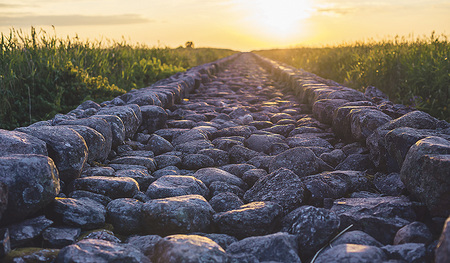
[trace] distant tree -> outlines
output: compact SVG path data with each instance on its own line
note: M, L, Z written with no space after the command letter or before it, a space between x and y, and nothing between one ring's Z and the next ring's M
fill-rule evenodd
M185 43L185 47L188 48L194 48L194 43L192 41L188 41Z

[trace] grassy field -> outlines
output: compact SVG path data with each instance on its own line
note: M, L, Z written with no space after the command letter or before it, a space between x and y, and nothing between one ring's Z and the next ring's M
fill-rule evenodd
M283 49L256 51L256 53L269 58L280 61L316 74L322 77L334 80L347 86L362 91L368 86L375 86L387 94L392 102L413 106L436 117L450 121L450 43L446 36L437 36L433 33L430 37L424 37L411 40L399 37L389 40L381 41L359 42L331 47L317 48L303 48Z
M82 102L89 99L99 102L109 100L134 88L142 88L150 85L158 80L197 65L204 64L235 53L231 50L203 48L181 48L172 49L164 47L149 47L141 45L132 45L125 42L107 41L82 41L76 37L59 38L44 31L31 28L31 33L26 33L12 29L9 34L1 34L0 49L0 128L7 129L28 125L36 121L50 119L57 113L65 113L73 109Z

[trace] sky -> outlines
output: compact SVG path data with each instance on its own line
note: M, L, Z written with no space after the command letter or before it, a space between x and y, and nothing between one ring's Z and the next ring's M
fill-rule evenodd
M191 40L196 47L204 47L227 48L242 51L286 47L335 45L357 41L376 40L391 38L397 35L413 39L419 36L430 36L433 30L438 34L450 35L450 0L267 0L87 0L0 0L0 32L8 35L12 27L29 33L31 26L61 37L78 37L84 40L103 40L107 39L120 41L124 38L129 45L138 43L150 46L160 46L177 47Z

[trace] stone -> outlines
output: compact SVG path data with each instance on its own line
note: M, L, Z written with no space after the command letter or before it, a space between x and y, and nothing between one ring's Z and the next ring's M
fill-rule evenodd
M228 263L228 258L226 252L218 244L206 237L195 235L171 235L160 240L156 243L152 259L152 262L158 263L173 262L219 262Z
M269 168L269 172L273 172L280 168L285 168L290 170L300 177L300 178L306 176L320 172L320 167L318 159L314 152L309 149L305 147L297 147L286 151L276 156L271 162Z
M280 262L293 263L295 262L300 263L301 261L298 255L297 243L294 235L290 235L286 233L278 232L278 233L262 236L249 237L229 245L227 249L227 253L232 254L240 254L244 253L253 255L261 262Z
M207 149L214 148L214 145L208 140L195 140L193 141L189 141L185 143L175 146L175 150L178 151L182 152L186 154L193 154L197 153L202 150Z
M12 251L11 250L10 237L8 228L1 228L0 231L0 258L6 257L4 256L8 254Z
M110 124L112 136L112 149L114 149L123 144L125 139L125 127L123 121L118 116L112 115L95 115L95 118L99 118L104 120Z
M249 160L256 156L262 155L262 154L256 151L250 149L246 147L238 145L234 145L229 151L230 161L233 163L244 163Z
M203 154L188 154L183 157L182 162L182 168L190 170L197 170L202 168L214 166L214 160L208 156Z
M120 198L112 201L107 205L106 209L108 221L114 226L114 231L119 234L123 235L127 235L136 234L140 232L142 227L141 224L141 212L143 203L135 199L127 198Z
M212 218L214 211L208 202L201 195L184 195L180 196L158 199L154 199L144 203L142 210L142 221L145 233L150 234L157 234L163 236L179 233L177 234L196 232L207 232L210 230Z
M169 166L181 166L182 160L180 157L173 155L168 154L165 154L157 156L154 159L157 165L157 169L162 169Z
M399 173L391 173L387 175L382 173L376 173L374 179L374 185L378 191L379 191L383 194L393 196L398 196L405 193L406 192L406 188L404 184L401 180L400 175Z
M354 244L372 246L378 247L382 247L383 245L371 236L364 232L358 230L354 230L352 231L343 233L343 234L334 240L331 244L332 247L342 244Z
M445 222L442 232L439 239L439 242L436 248L435 253L435 262L438 263L444 263L449 261L450 259L450 218L449 216Z
M60 184L56 167L52 160L48 156L29 154L31 155L17 155L0 157L0 177L2 197L2 208L4 211L2 214L2 224L13 223L20 221L35 213L49 204L60 193Z
M265 201L269 201L277 203L283 207L284 214L300 206L303 202L305 195L304 184L298 176L288 169L281 168L268 175L261 178L245 193L244 198L245 202Z
M142 252L130 245L117 243L96 239L84 239L72 245L67 246L60 250L55 262L58 263L75 262L79 263L86 262L111 262L115 261L119 262L140 263L149 263L151 262Z
M11 131L0 129L0 149L2 149L0 156L5 156L13 154L31 154L48 155L46 146L45 142L33 136L21 132L15 131Z
M81 136L82 136L86 144L88 151L88 156L87 160L90 164L94 161L101 162L105 161L109 154L107 147L106 141L102 134L91 128L86 126L80 125L65 125L63 126L69 128L77 132Z
M80 176L82 170L88 156L88 150L84 139L78 133L71 129L63 126L41 126L39 127L33 127L19 128L20 131L36 137L46 142L49 152L49 157L54 161L59 172L60 179L66 183L69 183Z
M147 144L148 148L156 154L154 155L159 155L168 152L173 151L174 148L172 144L167 140L160 136L156 134L153 134L150 138Z
M238 140L225 138L217 138L212 141L212 142L214 146L221 150L226 151L228 152L233 146L237 145L242 146L244 146L244 143Z
M146 157L136 156L124 156L126 157L121 157L111 160L110 164L121 164L134 165L138 165L145 166L148 170L152 172L156 170L156 164L154 160L154 159Z
M245 140L245 142L248 148L255 151L260 152L267 153L271 146L276 143L284 143L284 140L278 136L272 135L268 135L252 134L250 137Z
M107 108L105 107L99 110L97 114L100 115L114 115L118 117L122 120L125 130L125 138L133 138L134 134L136 133L138 128L141 124L142 120L142 116L131 107L129 105L125 106L116 106Z
M38 217L27 219L21 222L8 226L10 241L10 245L12 249L23 246L32 245L32 241L42 234L42 232L51 225L53 224L53 221L48 219L44 216L38 216Z
M385 129L390 130L401 127L408 127L418 129L436 129L439 122L439 120L422 111L416 111L418 110L407 113L400 117L389 122L385 128Z
M104 195L82 190L76 190L69 193L68 197L76 199L84 198L88 198L100 203L105 206L107 206L108 203L112 201L112 199Z
M401 179L410 193L414 195L420 200L425 203L432 215L445 217L450 214L450 179L449 175L450 155L450 142L439 137L427 137L415 143L409 150L402 167L400 174Z
M169 128L181 128L190 129L194 128L197 124L197 123L191 120L169 120L171 121L167 121L167 123L166 123Z
M45 247L52 248L62 248L66 246L70 245L76 242L81 233L81 229L73 227L49 227L43 231L42 236Z
M91 199L87 198L74 199L72 198L56 198L52 205L51 214L55 219L59 219L66 225L77 227L79 227L85 230L94 229L103 226L105 222L106 211L105 207L101 204Z
M346 157L342 162L335 167L336 170L347 170L362 171L366 171L374 168L373 164L370 159L368 154L351 154Z
M211 149L207 149L201 150L197 153L200 154L205 155L211 158L214 162L212 166L216 166L216 167L228 164L229 162L229 156L228 152L218 149L212 148Z
M331 211L335 212L339 217L341 222L341 226L345 228L353 223L353 230L360 230L365 232L384 244L391 244L398 230L404 226L416 220L416 214L413 208L413 204L405 197L372 197L370 198L343 198L335 200ZM383 228L383 232L379 230Z
M46 249L34 247L30 248L21 248L15 249L8 254L5 258L3 258L4 262L35 262L39 263L50 262L54 262L59 252L59 249Z
M238 186L242 189L247 189L247 186L244 181L240 178L232 174L221 169L215 168L203 168L196 171L193 175L194 177L202 181L206 186L210 186L211 183L216 181L220 181L225 182L229 184Z
M146 191L149 185L156 180L156 178L150 175L148 171L144 170L135 169L133 170L120 170L116 172L115 176L118 177L126 177L134 179L138 183L140 191Z
M319 157L321 159L333 167L335 167L340 163L345 160L346 156L344 152L340 149L335 149L330 152L326 152L321 154Z
M299 250L301 252L301 256L306 258L310 257L323 246L328 243L338 230L340 225L340 218L334 213L327 209L310 206L302 206L293 211L283 219L283 225L288 226L288 232L296 236Z
M365 90L364 94L367 98L371 99L374 98L384 100L388 100L388 96L378 89L376 87L372 86L369 86L365 88Z
M314 262L317 263L323 263L334 262L338 263L351 262L367 263L378 262L382 262L387 260L387 256L382 249L374 246L361 245L353 244L342 244L333 247L325 251L318 256Z
M82 172L80 177L83 178L83 177L96 176L114 176L115 174L115 172L113 168L109 167L85 167Z
M393 245L398 245L408 243L423 243L428 244L433 241L433 236L429 228L425 224L421 222L415 221L399 229L395 235Z
M230 164L220 167L220 169L230 173L240 178L242 178L244 173L249 170L251 169L255 169L256 167L250 164Z
M127 239L127 244L128 244L140 250L143 254L149 258L151 258L154 252L154 249L157 242L163 238L157 235L145 235L143 236L131 236L131 237Z
M289 124L285 125L275 125L271 127L262 129L261 131L264 131L281 135L282 136L287 137L290 133L291 131L295 129L295 125L293 124Z
M166 124L166 123L168 116L167 112L162 107L153 105L145 105L147 106L142 106L140 107L142 114L142 127L147 130L150 134L157 130L161 129L162 127L163 129Z
M235 194L241 198L244 196L245 191L238 187L239 186L229 184L225 182L219 181L214 181L216 182L212 182L209 187L211 195L212 196L214 196L221 193L227 192Z
M360 141L365 141L367 137L373 133L377 128L388 122L392 120L392 118L386 114L378 110L374 109L367 108L365 109L355 109L351 110L349 114L351 119L351 130L352 136L355 140Z
M219 212L224 212L236 209L245 204L243 202L236 194L228 192L224 192L213 196L209 202L214 211Z
M266 235L276 231L277 224L282 215L282 207L275 202L253 202L242 206L237 209L214 214L213 220L219 232L225 234L233 236L237 238L243 238L258 235Z
M165 198L186 195L200 195L206 198L209 194L209 190L205 184L200 180L192 176L165 175L159 178L150 185L147 190L146 194L149 198L154 199Z
M216 131L213 135L212 133L212 138L224 137L233 136L241 136L245 138L249 138L252 133L252 131L250 127L248 126L236 126L232 127L224 128L223 129Z
M348 100L342 99L322 99L317 101L313 104L313 108L312 111L315 118L321 122L327 124L331 124L333 119L333 112L338 108L348 102Z
M74 180L70 188L74 190L83 190L88 191L99 194L104 195L112 199L123 198L131 197L139 191L139 185L134 179L126 177L115 177L95 176L89 177L81 178Z
M203 131L195 129L192 129L176 136L172 139L172 144L175 146L186 143L191 141L200 140L208 140L208 136Z
M417 263L422 262L430 262L430 259L427 258L426 252L426 248L424 244L414 243L405 243L407 244L395 245L388 245L381 248L390 259L401 260L405 262Z
M261 178L267 175L267 174L266 170L262 169L248 169L242 176L242 178L245 183L251 187Z
M98 229L100 230L95 230L91 232L88 232L88 234L83 236L81 239L92 239L103 240L115 243L121 243L121 240L115 236L113 232L109 230L103 229Z
M215 242L225 250L226 250L229 245L233 243L238 241L236 238L225 234L210 233L212 234L197 233L197 235L205 236L206 237L214 241Z
M58 125L81 126L86 126L93 129L102 135L105 141L102 148L95 150L99 152L98 160L103 161L108 157L108 155L112 148L112 144L113 138L112 128L110 123L104 119L95 117L91 117L89 118L85 118L74 120L69 120L58 123ZM73 130L77 131L84 138L87 143L86 137L82 134L76 129ZM94 151L88 144L89 151L90 153Z

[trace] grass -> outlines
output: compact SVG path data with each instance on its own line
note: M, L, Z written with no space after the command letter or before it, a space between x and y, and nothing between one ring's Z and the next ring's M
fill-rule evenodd
M394 39L379 41L359 42L330 47L318 48L298 48L255 51L257 54L301 68L325 78L331 79L352 88L362 91L368 86L374 86L386 93L393 102L412 106L429 113L438 118L450 121L450 100L449 96L450 90L450 43L445 35L437 36L434 32L428 37L421 37L410 40L404 37L395 37Z
M0 47L0 128L11 129L22 126L26 126L37 121L50 119L57 113L65 113L75 108L82 102L89 99L98 102L109 100L134 88L142 88L150 85L158 80L197 65L204 64L235 53L231 50L204 48L181 48L172 49L165 47L148 47L144 45L132 45L122 41L82 41L77 37L59 38L42 30L37 31L32 26L30 34L11 29L9 34L1 34Z

